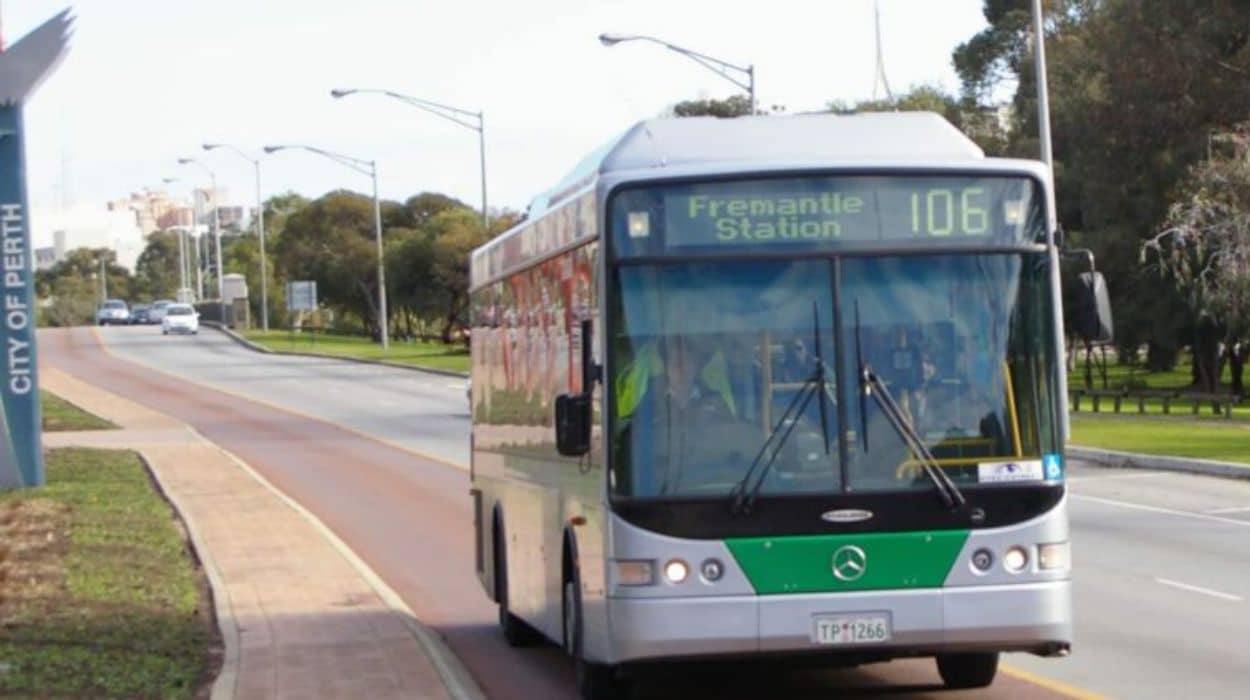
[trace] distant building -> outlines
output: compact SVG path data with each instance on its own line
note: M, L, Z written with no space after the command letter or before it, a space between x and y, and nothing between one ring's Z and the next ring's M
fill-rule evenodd
M67 250L66 243L66 232L62 230L53 231L53 245L39 248L35 248L35 264L37 270L45 270L52 267L64 259Z
M228 192L225 188L219 188L215 191L210 188L198 188L193 191L193 206L196 218L199 224L211 232L213 224L213 209L216 207L219 224L223 230L235 228L243 228L247 222L248 211L245 207L228 204L229 199Z
M116 254L118 264L132 270L146 243L145 233L139 224L139 218L133 210L116 208L112 203L103 206L82 204L67 207L33 208L31 218L32 249L45 249L43 259L51 259L53 264L63 259L66 250L83 247L112 249Z

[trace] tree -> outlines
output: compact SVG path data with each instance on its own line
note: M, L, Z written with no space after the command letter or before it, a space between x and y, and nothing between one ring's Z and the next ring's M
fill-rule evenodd
M1222 135L1233 147L1232 157L1215 157L1192 168L1186 183L1186 194L1170 207L1164 230L1142 245L1142 263L1152 260L1160 273L1173 280L1198 320L1193 347L1196 388L1210 393L1218 390L1220 373L1218 342L1222 336L1232 371L1234 393L1243 394L1242 370L1250 350L1250 125L1245 125L1240 130Z
M248 292L250 312L255 323L259 322L261 306L260 242L256 236L239 236L223 242L223 253L226 264L226 272L243 274L248 285ZM267 297L271 319L280 318L285 308L285 281L275 274L274 259L272 255L267 258Z
M450 209L472 209L467 204L457 199L440 193L428 192L422 192L407 199L403 205L408 217L408 226L412 228L424 228L437 215Z
M100 278L102 262L107 279L107 298L131 299L132 280L128 271L117 264L115 251L103 248L77 248L69 251L64 259L49 269L36 272L36 292L38 297L49 302L42 320L49 325L60 326L78 325L93 322L95 309L104 298L104 286Z
M829 102L828 109L836 114L852 114L870 112L926 111L938 113L980 146L988 155L1000 155L1006 151L1008 135L1000 118L1000 109L980 105L970 98L957 98L947 94L935 86L922 85L913 88L907 93L890 99L865 101L850 105L840 101Z
M1116 316L1121 362L1135 357L1139 344L1149 345L1148 363L1156 370L1172 366L1183 337L1191 336L1194 323L1180 294L1169 289L1160 294L1156 279L1142 269L1138 261L1142 242L1160 229L1190 167L1206 156L1207 134L1233 125L1250 113L1250 5L1226 0L1047 0L1045 28L1050 81L1058 218L1071 237L1094 250L1107 277ZM992 105L995 93L1015 85L1006 155L1037 158L1036 96L1030 38L1030 16L1028 0L984 0L984 14L990 26L956 49L953 58L967 97Z
M150 235L146 246L136 262L135 275L135 292L151 299L174 298L181 281L178 233L170 232L157 232Z
M466 320L465 315L468 306L469 260L472 250L489 240L489 234L482 229L480 217L470 210L460 209L443 211L430 221L429 230L432 237L430 265L434 296L441 304L441 337L446 344L452 342L453 331Z
M291 214L284 224L282 235L274 247L278 265L290 280L316 280L319 298L327 304L354 312L370 334L379 335L380 323L377 306L377 261L372 198L346 191L335 191L324 196Z
M732 118L751 115L753 111L749 97L742 95L734 95L723 100L711 99L705 99L689 100L678 103L672 107L672 114L677 117L711 116L721 118Z

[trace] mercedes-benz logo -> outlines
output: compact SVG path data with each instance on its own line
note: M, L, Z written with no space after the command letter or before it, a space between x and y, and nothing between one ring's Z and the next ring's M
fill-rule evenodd
M852 545L845 545L834 552L832 563L832 571L835 577L844 582L852 582L862 577L866 570L867 564L867 558L865 553L860 547Z

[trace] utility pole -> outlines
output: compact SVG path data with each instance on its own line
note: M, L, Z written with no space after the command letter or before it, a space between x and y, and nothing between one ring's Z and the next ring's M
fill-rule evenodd
M1044 24L1041 0L1032 0L1033 39L1038 109L1040 151L1040 158L1052 171L1053 179L1053 158L1051 142L1051 133L1047 75L1044 42Z

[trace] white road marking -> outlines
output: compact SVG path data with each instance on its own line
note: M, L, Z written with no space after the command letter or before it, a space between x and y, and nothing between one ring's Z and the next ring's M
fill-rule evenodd
M464 390L466 387L466 383L463 382L459 383L452 383L445 385L449 388L460 390Z
M1156 577L1154 581L1164 585L1233 602L1242 602L1243 598L1239 596L1172 580Z
M1154 478L1174 475L1174 472L1145 472L1143 473L1131 473L1091 476L1073 477L1065 479L1069 483L1073 483L1089 481L1117 480L1128 479Z
M1165 514L1245 527L1250 527L1250 520L1242 520L1195 512L1183 511L1098 497L1078 494L1068 494L1075 500L1082 500L1124 508Z
M1238 506L1236 507L1228 507L1212 509L1203 511L1204 514L1214 515L1244 512L1250 511L1250 506Z

